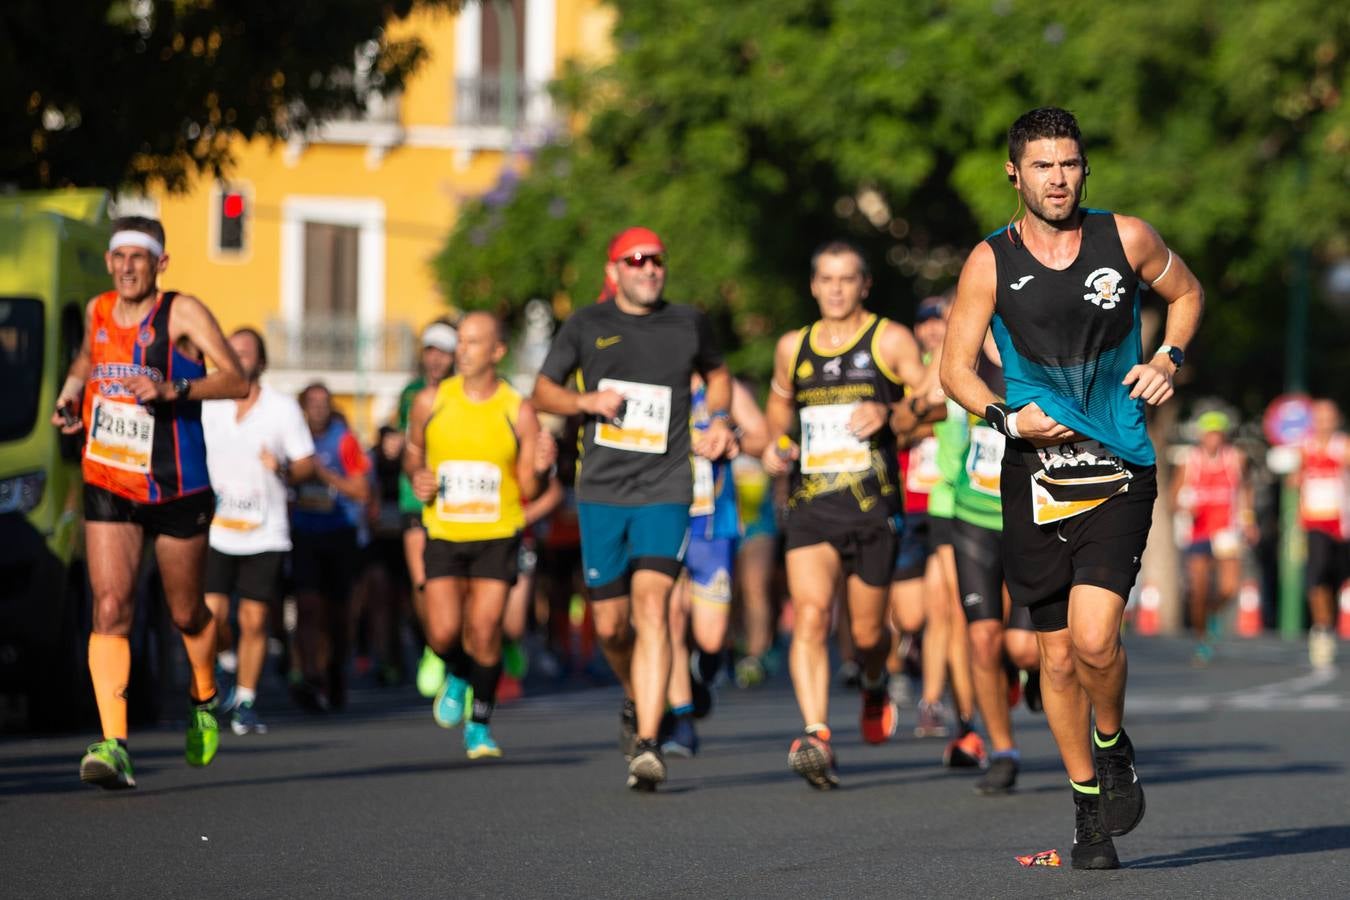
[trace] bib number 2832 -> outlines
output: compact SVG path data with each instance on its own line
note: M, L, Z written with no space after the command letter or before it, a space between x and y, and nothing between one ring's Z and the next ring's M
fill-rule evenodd
M155 424L153 414L140 404L110 401L96 394L93 399L91 424L85 454L90 459L115 468L145 474L150 472Z

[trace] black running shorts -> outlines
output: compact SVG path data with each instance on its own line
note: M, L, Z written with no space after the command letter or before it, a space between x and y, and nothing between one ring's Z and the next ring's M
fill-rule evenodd
M230 596L271 604L280 599L281 570L285 553L277 551L246 555L231 555L209 547L207 557L205 575L205 592Z
M875 587L888 586L892 580L899 541L897 529L902 523L900 516L884 521L871 520L851 527L815 520L805 510L789 510L786 524L786 551L827 542L839 553L845 578L855 574L866 584Z
M956 517L952 522L953 545L962 607L968 623L991 620L1003 621L1005 617L1003 598L1004 576L1003 566L1002 533L963 521ZM1005 627L1009 629L1034 630L1028 607L1014 605L1007 613Z
M936 553L939 547L952 544L952 518L939 516L929 513L928 538L929 549L931 553Z
M1135 476L1127 492L1114 496L1087 513L1044 526L1033 523L1030 472L1018 451L1004 454L1001 487L1004 516L1003 542L1005 577L1013 603L1030 607L1037 630L1046 631L1067 627L1068 589L1081 584L1097 586L1127 598L1136 579L1152 521L1153 504L1157 493L1155 466L1129 467Z
M317 592L330 602L345 602L350 596L360 557L356 530L350 527L324 532L310 532L293 530L291 536L293 548L291 556L292 576L296 590Z
M489 540L460 542L431 539L427 541L424 557L427 580L450 577L498 580L512 585L518 577L521 534L508 538Z
M208 532L215 511L215 494L210 490L203 490L161 503L142 503L128 499L103 488L86 484L84 488L83 504L85 520L89 522L128 523L140 526L146 534L185 539L195 538Z
M1350 543L1337 541L1330 535L1321 531L1309 530L1306 535L1307 554L1305 583L1309 590L1318 587L1330 587L1333 591L1338 590L1343 581L1350 577Z
M986 620L1003 621L1002 591L1004 581L1001 532L982 527L956 518L951 521L952 546L954 551L960 598L967 622Z

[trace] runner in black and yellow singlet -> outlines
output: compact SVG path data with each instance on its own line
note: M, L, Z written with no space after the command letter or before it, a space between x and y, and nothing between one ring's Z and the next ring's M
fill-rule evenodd
M838 581L844 579L854 641L863 662L862 737L871 744L886 741L896 729L897 710L886 693L886 598L896 554L901 508L895 435L890 427L891 407L903 397L903 383L921 384L926 375L914 337L907 328L872 315L862 307L871 282L862 253L845 242L830 242L812 256L811 290L820 307L821 320L808 328L785 334L778 342L767 411L770 445L761 459L772 476L787 471L792 459L792 485L786 527L788 587L796 610L790 667L806 731L790 747L789 765L817 789L837 786L827 718L829 665L826 643ZM786 439L795 414L800 422L800 446Z
M503 755L488 729L501 670L502 623L509 589L517 577L518 550L525 521L524 502L540 493L557 450L550 436L541 432L533 406L497 376L496 367L507 351L497 320L478 311L461 320L456 356L458 374L418 394L411 409L404 465L416 494L424 504L426 588L426 635L430 647L446 662L447 675L432 708L437 723L449 729L464 719L467 693L472 687L473 701L463 736L469 759Z
M216 627L201 588L208 533L215 502L208 478L199 401L244 397L249 387L238 359L208 309L195 297L159 290L157 280L168 264L163 226L153 218L131 217L116 219L105 260L114 288L90 301L84 343L59 394L52 423L71 435L88 428L83 452L85 535L93 608L88 661L105 739L90 746L79 767L82 780L106 788L134 788L135 780L127 745L126 689L131 667L129 634L135 605L133 596L145 538L153 537L167 604L183 639L192 670L186 751L187 762L200 767L212 761L218 745L218 726L214 716ZM208 359L216 369L207 375Z

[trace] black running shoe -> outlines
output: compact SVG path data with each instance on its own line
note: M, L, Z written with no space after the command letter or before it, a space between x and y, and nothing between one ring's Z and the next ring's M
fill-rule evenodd
M1027 709L1034 713L1042 713L1043 707L1039 670L1028 670L1023 673L1025 677L1023 685L1023 696Z
M1094 870L1119 868L1120 864L1111 837L1103 828L1101 822L1099 796L1074 791L1074 798L1076 810L1074 843L1071 856L1072 868Z
M632 790L644 792L654 792L658 784L666 780L667 769L658 744L652 740L637 740L634 750L634 754L628 764L627 786Z
M1139 824L1145 814L1145 797L1134 767L1135 753L1131 742L1122 728L1112 748L1103 748L1097 745L1094 732L1094 749L1095 765L1101 793L1102 826L1112 837L1126 835Z
M801 776L814 788L821 790L829 790L839 786L839 779L835 773L836 763L827 732L805 733L795 740L790 747L788 758L790 768Z
M976 793L984 795L994 795L1010 793L1014 788L1019 769L1019 764L1015 758L1007 756L999 756L992 759L988 768L975 785Z
M712 711L714 704L714 696L713 689L701 681L696 676L691 678L691 692L694 717L698 719L706 718Z
M619 747L626 760L632 760L636 752L635 748L638 742L637 731L637 717L634 701L628 698L624 698L621 708L619 735Z

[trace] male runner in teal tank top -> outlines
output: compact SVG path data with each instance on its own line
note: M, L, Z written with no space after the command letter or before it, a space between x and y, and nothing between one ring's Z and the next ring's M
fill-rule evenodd
M1040 645L1044 707L1073 788L1076 812L1074 867L1113 868L1120 866L1111 838L1130 832L1144 815L1144 798L1134 768L1134 750L1122 727L1126 661L1119 634L1126 597L1139 571L1156 495L1154 456L1145 425L1144 409L1170 400L1173 378L1198 327L1204 294L1196 278L1148 224L1135 218L1079 208L1088 168L1076 119L1063 109L1043 108L1026 113L1010 128L1007 174L1028 214L975 247L963 269L946 339L940 377L948 394L1009 438L1001 479L1007 583L1014 603L1029 607ZM1147 285L1168 305L1163 345L1146 358L1140 340L1139 294ZM1003 363L1008 398L1003 403L975 371L979 350L991 324Z

